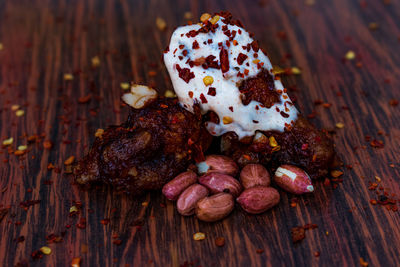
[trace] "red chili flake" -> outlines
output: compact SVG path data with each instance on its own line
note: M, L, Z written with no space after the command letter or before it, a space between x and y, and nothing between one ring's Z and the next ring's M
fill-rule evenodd
M189 91L188 94L190 98L193 98L193 92L191 91Z
M306 230L313 229L315 229L319 227L315 224L307 224L302 227Z
M183 70L177 63L176 68L179 74L179 77L187 83L189 83L189 81L195 77L194 73L189 70L191 69L187 68L183 68Z
M81 97L78 99L78 103L82 104L87 103L91 100L92 96L92 94L88 94L88 95Z
M20 202L20 206L27 209L28 208L31 206L35 205L40 203L41 200L28 200L26 201Z
M233 112L233 108L234 107L230 106L229 109L232 113Z
M225 244L225 238L223 237L217 237L215 240L215 242L216 246L221 247L223 247Z
M289 114L286 113L282 111L281 110L280 114L282 117L287 118L289 117Z
M114 240L111 242L116 245L121 245L122 244L122 240L118 239Z
M256 252L258 254L262 254L264 251L264 249L257 249Z
M76 225L77 228L81 229L85 229L86 227L86 219L82 217L81 217L79 221Z
M287 39L287 35L284 31L280 31L277 33L277 37L282 40L286 40Z
M371 199L370 202L372 205L376 205L377 204L377 200L373 199Z
M194 37L199 34L199 32L195 30L193 30L189 31L187 34L186 32L186 36L190 38L190 37Z
M31 255L32 259L34 260L41 259L43 257L43 253L39 250L36 250L32 252Z
M399 103L400 102L396 99L392 99L389 101L389 105L393 106L397 106Z
M315 257L319 257L320 256L320 252L319 251L315 251L314 254Z
M17 243L21 243L25 241L25 237L24 236L20 236L17 238L13 240L17 242Z
M103 219L99 222L103 225L108 225L110 221L110 219Z
M219 55L220 59L221 69L222 73L225 73L229 71L229 61L228 54L227 50L226 50L222 47Z
M333 105L330 103L324 103L321 105L325 108L329 108Z
M251 43L251 46L253 50L253 51L258 52L259 48L258 42L255 40Z
M183 50L182 53L182 55L186 57L188 53L188 51L187 50Z
M214 96L216 95L216 88L212 87L209 87L209 89L207 95Z
M189 146L193 145L195 143L190 137L187 142Z
M213 68L220 69L220 68L219 64L217 60L216 59L215 61L216 57L212 55L210 55L205 58L205 63L201 65L204 69Z
M43 147L46 149L50 149L52 146L53 145L51 141L46 140L46 141L43 142Z
M208 103L208 102L205 96L203 95L205 94L201 94L200 97L200 99L203 104Z
M374 139L374 140L371 141L370 144L372 147L377 148L383 148L384 146L384 145L383 141Z
M303 146L300 148L304 151L308 149L309 145L310 144L305 143L301 145Z
M186 46L183 45L179 45L179 49L182 49Z
M48 163L47 168L49 170L51 170L55 168L55 167L52 163Z
M192 49L199 49L199 42L198 44L197 40L195 40L192 45Z

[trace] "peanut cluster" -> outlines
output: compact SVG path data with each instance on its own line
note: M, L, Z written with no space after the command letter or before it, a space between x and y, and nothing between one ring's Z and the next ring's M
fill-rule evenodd
M195 214L197 218L203 221L210 222L221 220L230 214L233 210L235 205L235 200L247 212L253 214L260 214L277 205L280 200L280 194L275 188L271 187L271 178L267 169L263 166L259 164L248 164L239 172L239 167L231 158L220 155L208 155L205 161L197 164L197 171L200 177L195 172L190 170L182 173L165 185L162 191L165 197L172 201L176 200L177 209L180 214L184 216L189 216ZM295 166L289 165L282 165L276 171L273 178L275 184L287 191L294 194L312 193L314 189L310 178L305 171ZM239 174L240 180L235 178Z

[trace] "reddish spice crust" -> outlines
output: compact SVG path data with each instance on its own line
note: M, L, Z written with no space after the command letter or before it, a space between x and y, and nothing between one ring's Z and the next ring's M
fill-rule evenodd
M242 103L247 106L252 100L254 100L260 103L264 106L268 108L272 107L276 103L280 103L280 98L279 94L275 89L274 82L272 76L264 69L259 72L257 76L250 78L244 80L239 87L241 93Z
M261 132L268 138L263 142L253 142L252 138L245 138L239 141L235 133L230 132L222 136L222 145L225 149L224 153L231 156L239 165L243 166L249 163L261 163L273 171L282 164L289 164L298 166L303 169L313 178L320 178L328 174L329 170L338 164L332 141L325 133L316 128L302 116L300 114L291 129L287 129L283 132L271 131ZM273 151L274 148L270 146L268 137L274 136L274 137L280 147L278 151Z
M160 98L141 109L131 109L130 114L127 121L121 125L108 127L100 138L96 138L88 154L74 166L74 173L77 183L84 184L97 181L111 184L119 190L136 195L146 190L159 189L168 181L184 170L195 157L202 155L202 151L208 148L212 138L202 126L201 116L199 108L195 107L195 114L188 112L179 105L176 98Z

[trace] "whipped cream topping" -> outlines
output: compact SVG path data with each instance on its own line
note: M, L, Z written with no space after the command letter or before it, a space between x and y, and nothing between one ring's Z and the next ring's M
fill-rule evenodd
M245 106L242 102L239 87L243 80L257 75L262 69L266 69L273 78L271 62L254 41L246 30L236 25L226 24L223 17L215 16L204 23L179 27L174 32L171 38L168 51L164 52L164 61L172 81L174 89L182 106L189 111L193 111L193 104L199 103L203 114L211 110L219 116L219 124L211 122L206 123L207 130L213 135L218 136L231 131L236 133L240 139L244 137L254 135L257 130L264 131L274 130L282 132L296 120L298 112L288 96L280 80L274 78L274 88L279 92L280 102L268 108L253 100Z

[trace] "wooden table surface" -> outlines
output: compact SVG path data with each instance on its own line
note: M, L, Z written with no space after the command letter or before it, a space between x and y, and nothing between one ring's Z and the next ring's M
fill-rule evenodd
M15 0L0 2L0 141L13 137L13 143L0 149L0 266L46 266L68 266L74 258L80 258L82 266L359 266L366 262L371 266L395 266L400 264L400 215L396 210L400 196L400 111L400 48L400 1L293 0L239 1L166 1L90 0L84 1ZM315 181L316 193L296 198L281 191L281 204L260 216L249 216L238 207L226 220L210 224L179 216L172 202L167 202L157 191L136 199L115 193L107 186L85 191L73 184L73 179L65 173L64 161L71 156L81 158L93 140L96 129L124 121L128 110L121 105L122 83L134 82L153 85L161 92L172 88L167 72L161 61L162 53L174 28L186 23L185 12L190 12L195 22L203 12L228 10L241 20L249 31L254 32L262 47L267 50L273 64L283 68L298 67L302 74L285 76L283 80L302 113L310 116L313 123L332 132L338 153L344 162L342 181ZM306 231L306 239L293 245L290 232L293 227L316 223L318 228ZM385 193L397 203L385 205L370 203L385 197L377 197L376 191ZM39 259L33 259L31 253L46 245L53 251ZM167 29L161 32L156 25L156 16L166 20ZM206 234L205 241L194 241L191 236L198 231ZM217 247L214 240L218 237L225 237L225 246ZM28 145L24 152L15 152L19 145ZM78 214L69 213L72 206L78 207ZM343 123L343 128L334 127L338 123Z

